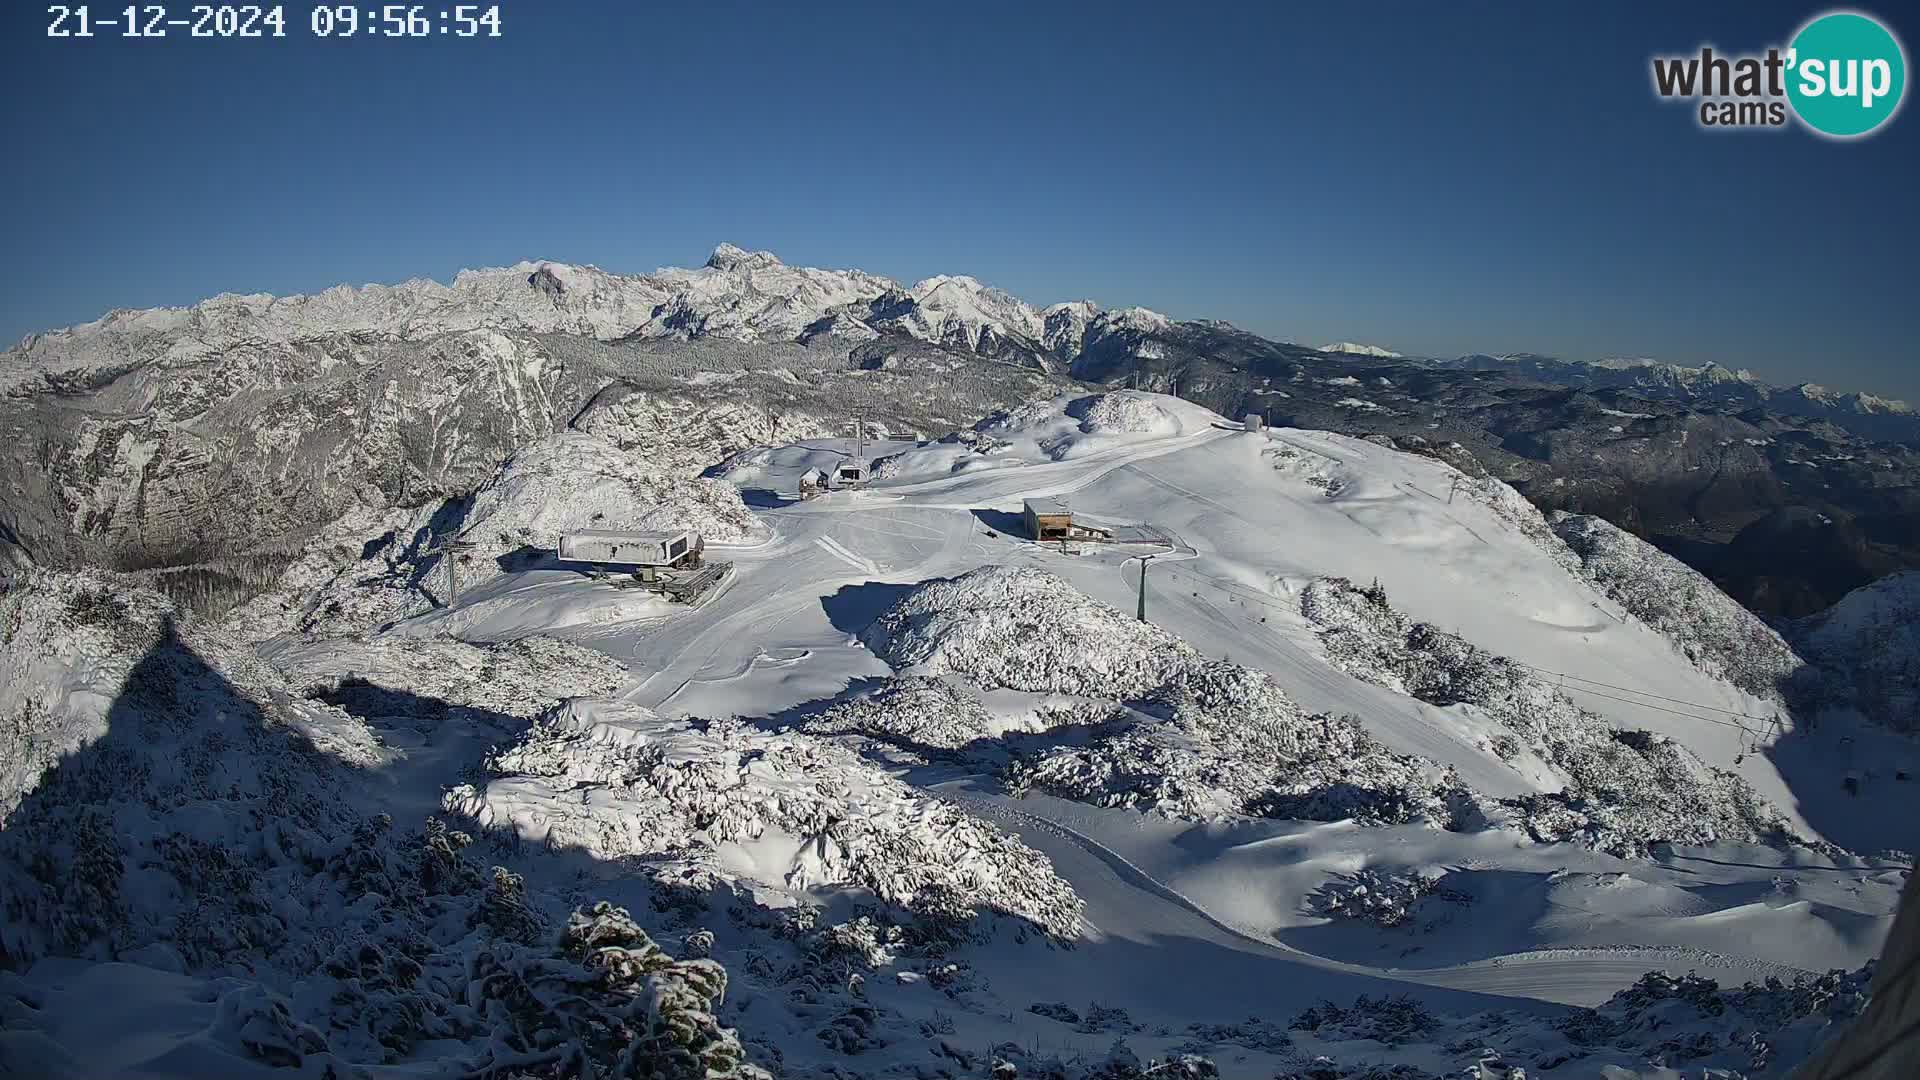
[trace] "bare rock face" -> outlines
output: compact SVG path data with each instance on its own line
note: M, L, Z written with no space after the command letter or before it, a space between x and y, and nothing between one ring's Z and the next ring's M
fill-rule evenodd
M565 295L566 290L563 283L550 267L543 266L528 276L528 284L557 302Z
M310 529L358 503L412 505L477 488L518 446L562 427L606 375L555 361L535 339L474 329L415 341L382 341L349 334L277 346L241 347L183 362L146 365L120 376L90 395L0 400L0 427L28 451L0 461L0 489L9 492L0 522L44 560L138 567L195 562L298 544Z

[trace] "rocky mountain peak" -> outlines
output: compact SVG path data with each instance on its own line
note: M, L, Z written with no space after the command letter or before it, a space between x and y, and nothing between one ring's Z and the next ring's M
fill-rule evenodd
M770 251L749 251L730 243L723 242L716 247L704 265L710 269L725 271L748 269L767 269L785 265Z
M564 283L551 267L543 265L527 276L530 286L557 301L565 294L566 290Z

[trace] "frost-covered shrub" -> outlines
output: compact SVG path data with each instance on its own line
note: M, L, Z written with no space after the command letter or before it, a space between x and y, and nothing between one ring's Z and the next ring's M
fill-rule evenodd
M69 594L66 599L67 610L74 619L84 624L99 626L110 626L125 618L128 613L127 603L105 586L95 586L77 590Z
M608 694L627 682L628 672L617 660L578 644L538 635L495 644L472 644L447 637L390 637L377 639L319 639L285 645L272 654L275 667L310 699L335 702L359 716L405 716L411 719L445 720L448 708L479 710L498 716L529 719L562 698Z
M872 692L834 703L801 723L801 729L813 735L859 735L906 749L955 751L994 736L987 711L978 700L943 679L922 676L893 678Z
M65 599L95 587L91 576L38 571L0 599L0 686L38 704L19 713L34 725L19 734L27 752L8 762L0 854L0 953L8 965L24 965L43 955L137 948L169 941L195 961L208 963L279 946L288 926L269 875L301 874L352 818L337 795L349 765L374 741L363 725L336 709L284 706L271 695L272 676L249 651L215 633L175 624L171 605L151 591L129 586L117 620L108 627L73 619Z
M1407 1063L1388 1064L1365 1062L1342 1063L1324 1055L1319 1055L1299 1069L1279 1073L1274 1080L1443 1080L1438 1075ZM1492 1072L1473 1068L1459 1075L1458 1080L1510 1080L1510 1074L1503 1070ZM1525 1080L1523 1074L1511 1080Z
M1528 538L1554 561L1569 571L1578 572L1579 559L1556 534L1540 509L1511 485L1487 473L1475 461L1471 467L1461 469L1463 475L1458 490L1461 495L1481 503L1515 530Z
M1363 731L1356 718L1304 713L1263 673L1217 660L1185 670L1140 703L1143 711L1118 713L1079 744L1061 744L1011 763L1004 775L1014 792L1033 787L1100 805L1152 809L1178 816L1204 818L1241 814L1269 817L1399 824L1420 819L1451 828L1473 819L1472 797L1447 773L1428 762L1388 752Z
M22 967L47 952L86 952L99 943L123 941L129 913L122 901L123 851L107 815L89 807L81 809L58 830L42 828L27 833L30 821L18 821L7 835L16 840L0 865L0 914L6 929L0 932L0 969Z
M1531 669L1396 611L1378 587L1361 588L1340 577L1313 581L1302 594L1302 614L1318 625L1329 660L1351 674L1439 706L1470 704L1508 728L1517 743L1507 760L1524 746L1565 776L1565 790L1514 800L1519 824L1539 840L1568 840L1620 855L1644 854L1654 842L1704 843L1722 840L1777 844L1797 841L1784 816L1737 774L1711 767L1678 742L1646 732L1613 730Z
M1010 1042L995 1045L989 1054L986 1075L993 1080L1025 1080L1030 1077L1051 1080L1214 1080L1221 1075L1213 1060L1193 1053L1176 1053L1170 1057L1142 1059L1121 1036L1102 1055L1074 1054L1064 1058L1058 1053Z
M1285 1053L1293 1049L1294 1041L1287 1031L1274 1023L1258 1017L1250 1017L1244 1021L1232 1024L1194 1023L1188 1025L1187 1032L1190 1037L1187 1046L1199 1050L1208 1050L1223 1044L1272 1053Z
M1873 963L1861 969L1796 976L1790 984L1773 977L1732 990L1722 990L1716 981L1690 974L1679 978L1653 971L1594 1010L1580 1010L1555 1026L1575 1047L1627 1049L1649 1063L1706 1068L1731 1068L1755 1075L1771 1075L1776 1066L1789 1068L1863 1012L1870 997Z
M1736 774L1707 766L1687 749L1669 738L1642 731L1605 731L1598 737L1567 739L1555 745L1550 759L1574 780L1563 792L1524 796L1514 801L1526 829L1537 841L1570 841L1617 855L1640 855L1655 842L1701 844L1724 840L1782 845L1799 841L1782 815Z
M0 824L6 821L24 797L35 789L50 768L107 734L107 706L134 669L135 663L159 638L174 609L162 596L104 573L89 571L79 573L26 569L10 577L10 588L0 592Z
M712 1017L725 978L711 960L674 961L661 955L622 912L600 909L578 915L556 946L521 874L500 865L484 871L467 858L472 839L434 819L403 833L386 816L356 816L351 780L372 740L364 725L342 709L293 699L251 653L212 630L175 627L165 602L136 589L110 628L73 618L64 597L86 583L55 575L0 598L0 663L43 703L61 688L59 709L35 705L33 737L56 745L71 732L63 759L24 790L0 831L0 965L15 969L50 954L101 958L130 953L199 975L225 975L208 1039L269 1064L349 1076L361 1067L433 1055L484 1058L445 1063L510 1076L565 1061L572 1076L764 1076L742 1063L739 1041ZM96 701L101 714L63 713Z
M871 767L851 752L799 733L770 733L729 720L698 726L621 703L576 698L545 713L518 741L490 756L485 785L457 785L445 796L448 810L550 845L581 847L603 858L638 856L673 859L726 872L724 845L754 843L761 854L757 872L782 859L789 888L858 886L933 921L970 922L978 907L1025 919L1049 933L1070 938L1077 930L1081 903L1044 858L1010 835Z
M1436 705L1472 704L1536 743L1578 719L1579 709L1531 670L1427 624L1413 621L1389 605L1385 592L1377 586L1359 587L1343 578L1323 578L1310 583L1301 595L1301 612L1320 628L1321 639L1330 660L1344 671Z
M1807 665L1779 633L1727 595L1703 575L1645 541L1595 516L1555 512L1550 519L1553 531L1579 558L1578 570L1626 610L1667 637L1694 665L1755 695L1777 700Z
M555 951L500 946L479 952L471 965L466 1004L493 1023L486 1072L516 1071L613 1080L706 1080L768 1077L768 1073L749 1063L736 1031L721 1026L713 1013L728 986L725 968L709 959L675 960L660 949L624 910L603 902L573 914Z
M1375 999L1362 995L1348 1008L1342 1008L1329 1000L1303 1011L1289 1024L1292 1030L1309 1032L1328 1040L1374 1040L1391 1047L1407 1042L1430 1041L1440 1022L1423 1004L1409 995L1386 996Z
M1440 888L1443 875L1418 873L1388 874L1372 870L1362 870L1329 882L1308 898L1313 912L1331 917L1367 921L1386 929L1401 926L1414 919L1425 898L1431 897L1457 904L1470 902L1465 894Z
M1341 471L1339 463L1328 457L1299 448L1287 443L1271 443L1261 450L1261 458L1277 472L1296 479L1333 497L1343 490L1347 482Z

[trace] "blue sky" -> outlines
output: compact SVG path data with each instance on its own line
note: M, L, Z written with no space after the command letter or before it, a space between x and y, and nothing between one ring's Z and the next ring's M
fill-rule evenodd
M1920 397L1920 313L1912 264L1920 234L1920 113L1909 107L1875 138L1842 144L1791 131L1711 135L1649 90L1651 54L1781 45L1820 5L1644 5L1346 4L1329 11L1273 4L655 4L505 2L500 41L313 40L306 3L289 5L286 41L50 40L38 5L6 5L6 244L14 273L0 296L0 337L87 320L111 308L187 303L223 291L297 292L546 257L630 271L699 263L719 240L774 250L790 263L859 267L904 279L967 272L1038 303L1078 297L1230 321L1282 339L1372 341L1419 353L1531 350L1578 358L1630 355L1751 367L1766 377ZM1911 51L1919 26L1884 8Z

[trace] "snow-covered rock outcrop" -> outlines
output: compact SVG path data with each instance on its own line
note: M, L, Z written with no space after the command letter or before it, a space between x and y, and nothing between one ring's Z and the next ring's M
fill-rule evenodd
M642 856L686 861L735 878L793 891L852 885L927 916L966 921L978 908L1024 919L1050 934L1071 938L1078 930L1081 903L1043 857L996 828L912 789L842 749L796 733L768 733L731 720L701 726L607 700L575 699L544 714L520 740L490 757L485 783L455 786L445 798L449 810L547 845L582 848L602 858Z
M598 395L571 421L570 428L597 436L660 471L693 478L728 456L752 447L777 445L845 433L839 417L824 415L827 410L752 401L750 397L776 396L756 385L751 392L718 398L697 388L702 375L690 375L696 386L673 394L614 385ZM739 380L714 378L714 386L733 386Z
M645 530L695 528L710 542L736 542L764 536L764 530L732 484L685 474L587 433L560 432L529 444L507 461L470 499L457 499L409 510L360 505L318 531L267 590L224 616L229 624L257 639L290 631L308 635L335 636L381 628L445 605L447 598L447 558L454 558L457 589L464 593L503 573L551 558L562 534L586 529ZM467 546L447 548L455 540Z
M694 528L711 542L738 542L762 536L764 528L746 507L737 489L726 483L676 475L592 435L568 432L522 447L477 494L461 523L461 537L476 546L462 555L461 569L477 568L524 547L552 552L561 534L584 529L651 530Z
M1708 843L1721 840L1782 844L1798 840L1786 818L1737 774L1709 766L1679 742L1649 732L1616 730L1581 708L1533 669L1489 652L1429 624L1414 621L1391 607L1383 590L1356 586L1343 578L1316 579L1301 595L1302 613L1319 628L1329 661L1348 673L1438 706L1469 706L1502 725L1511 735L1495 739L1490 749L1504 760L1543 763L1562 787L1518 800L1525 827L1539 840L1571 840L1619 855L1642 853L1655 842Z
M1167 632L1090 599L1062 579L1038 568L986 566L955 578L928 582L911 590L866 631L866 642L893 668L913 673L960 674L983 687L1073 694L1117 700L1135 699L1201 663L1199 653Z
M1033 567L984 567L956 578L923 584L903 597L868 629L866 640L890 665L904 672L959 675L981 688L1068 694L1108 701L1115 706L1074 745L1054 745L1012 764L1008 779L1014 788L1035 787L1105 806L1134 806L1205 819L1240 813L1276 817L1454 822L1467 813L1467 795L1433 763L1386 752L1353 719L1306 713L1266 674L1229 662L1208 660L1179 638L1091 599L1058 577Z
M1757 696L1777 700L1807 665L1778 632L1726 595L1706 577L1657 548L1598 517L1557 512L1550 518L1554 532L1579 558L1578 571L1633 615L1669 638L1696 666Z
M1909 571L1887 577L1852 592L1827 611L1801 621L1792 630L1795 643L1829 674L1823 683L1835 695L1884 725L1900 731L1920 733L1920 572Z

